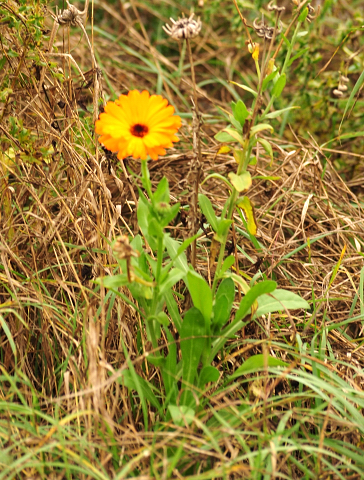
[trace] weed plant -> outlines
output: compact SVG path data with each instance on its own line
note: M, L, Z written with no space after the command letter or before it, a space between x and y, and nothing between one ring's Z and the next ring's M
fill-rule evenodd
M88 2L78 6L45 1L0 1L0 166L1 203L0 324L0 479L42 478L94 479L274 479L363 479L364 400L363 389L363 231L361 102L364 79L361 2L326 1L322 2L197 2ZM182 120L178 142L153 162L134 150L132 156L103 149L94 130L108 112L107 102L136 89L165 98Z

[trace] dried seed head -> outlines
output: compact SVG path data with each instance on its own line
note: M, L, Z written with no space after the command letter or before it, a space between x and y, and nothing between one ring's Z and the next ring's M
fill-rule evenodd
M306 18L309 23L316 18L317 14L314 7L309 3L307 5L308 10L308 14Z
M132 246L130 246L129 239L127 235L121 235L115 242L113 248L114 252L116 252L118 256L118 258L123 260L125 259L129 259L132 257L138 257L140 256L139 252L134 250Z
M338 89L334 89L333 92L334 95L339 98L343 97L344 93L343 95L343 92Z
M253 22L253 28L255 29L257 36L263 38L267 40L271 40L274 36L276 34L281 32L282 30L282 24L279 20L277 28L273 27L269 27L264 23L264 19L263 18L260 22L257 17Z
M185 39L189 39L194 38L198 36L201 30L202 24L199 18L196 20L193 19L194 14L191 14L189 18L178 18L177 22L173 18L169 18L173 25L168 25L163 26L164 31L175 40Z
M63 26L68 25L76 26L82 21L80 18L86 12L78 10L75 6L71 5L70 4L68 0L66 0L68 7L68 8L64 10L61 14L56 17L58 23Z
M267 8L269 11L278 11L276 12L281 13L286 10L284 6L280 7L276 6L278 5L273 5L273 1L275 0L271 0L268 5Z

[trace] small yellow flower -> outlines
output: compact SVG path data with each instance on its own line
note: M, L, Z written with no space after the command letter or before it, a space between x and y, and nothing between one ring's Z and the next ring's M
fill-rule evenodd
M168 101L159 95L151 95L146 91L131 90L127 95L122 95L114 102L108 102L95 125L95 130L100 136L99 141L107 149L118 153L118 158L123 159L128 156L132 156L136 159L146 160L148 154L153 160L157 160L159 155L166 155L166 148L172 147L174 142L180 141L175 134L181 126L181 118L174 114L174 106L168 105Z

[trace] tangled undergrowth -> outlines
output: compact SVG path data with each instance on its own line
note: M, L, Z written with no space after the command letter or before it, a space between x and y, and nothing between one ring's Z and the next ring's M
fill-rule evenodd
M263 2L239 4L247 25L242 22L233 2L134 2L86 2L85 11L52 2L12 0L0 3L1 262L0 267L0 478L190 479L349 479L364 478L362 452L364 443L363 344L364 303L362 153L362 14L359 1L347 2L285 2L274 31L276 11ZM115 276L120 270L113 246L115 239L142 233L137 215L138 189L144 190L140 161L129 158L122 161L98 144L93 125L106 101L136 88L164 96L182 119L178 143L149 167L153 192L163 177L168 179L172 205L180 203L179 213L166 229L181 244L199 230L195 250L187 253L197 272L212 286L218 255L215 232L194 201L197 172L199 193L208 197L217 216L221 215L230 189L220 180L237 170L231 142L220 142L218 134L230 124L231 103L242 99L250 110L257 81L256 63L246 43L248 34L258 43L275 35L276 66L283 64L288 47L283 38L297 8L308 14L294 50L283 96L278 96L275 109L283 112L270 118L274 132L262 131L252 153L256 160L247 167L254 182L246 192L255 209L256 236L248 232L246 218L234 213L234 226L226 239L226 256L234 255L233 272L247 282L272 280L308 302L310 309L273 312L252 319L215 355L212 366L220 372L218 380L207 384L197 402L202 408L192 417L170 417L163 411L163 380L158 366L147 361L152 351L140 312L128 288L108 289L97 279ZM201 31L190 43L171 39L162 28L171 16L190 18L192 7L202 23ZM181 316L190 308L192 300L181 279L175 287L175 300ZM172 343L163 335L157 342L161 351L168 351ZM180 358L179 336L174 325L169 329ZM271 99L267 89L262 95L261 115ZM244 294L237 288L236 309ZM201 143L197 163L196 130Z

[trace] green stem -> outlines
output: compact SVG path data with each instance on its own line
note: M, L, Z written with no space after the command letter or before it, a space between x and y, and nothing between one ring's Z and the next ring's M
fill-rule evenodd
M141 160L141 169L143 186L147 192L149 199L152 201L153 196L152 193L150 178L147 162L149 161L145 160Z

